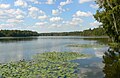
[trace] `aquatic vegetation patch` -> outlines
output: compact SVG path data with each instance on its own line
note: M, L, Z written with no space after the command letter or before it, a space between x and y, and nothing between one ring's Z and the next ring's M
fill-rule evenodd
M71 47L76 47L87 48L91 48L95 47L96 48L100 48L105 47L105 45L101 45L93 44L71 44L66 46Z
M48 53L43 53L35 55L33 60L28 61L24 60L16 62L6 63L8 64L0 64L0 78L78 78L78 69L79 71L78 65L80 64L70 62L70 60L73 60L81 57L85 57L85 55L74 52L46 52Z
M39 60L46 60L52 62L65 62L70 60L74 60L78 58L79 57L83 58L81 57L87 57L87 55L78 53L79 52L48 52L46 53L38 54L34 56L34 59Z

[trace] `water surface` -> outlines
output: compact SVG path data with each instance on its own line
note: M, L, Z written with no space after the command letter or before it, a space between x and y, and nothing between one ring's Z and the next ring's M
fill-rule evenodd
M30 37L24 38L15 37L17 38L12 37L4 38L0 38L0 63L4 63L12 61L18 61L24 59L28 60L32 59L32 56L38 53L49 52L55 51L62 52L77 52L91 55L92 57L93 58L80 59L74 60L71 62L76 62L80 64L80 78L103 78L104 75L102 71L103 66L104 66L102 62L102 57L104 53L108 48L107 44L107 40L105 36L105 38L97 37L92 37L74 36L42 36L38 37ZM66 45L70 45L71 44L89 44L94 45L92 44L99 45L106 45L103 47L83 47L69 47Z

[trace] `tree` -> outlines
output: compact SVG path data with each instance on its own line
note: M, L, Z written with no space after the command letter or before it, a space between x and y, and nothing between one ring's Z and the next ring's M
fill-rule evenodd
M119 52L120 45L116 46L117 47L113 46L115 47L110 47L106 53L105 51L105 55L103 57L103 62L105 65L103 69L103 71L105 74L105 78L120 78L120 50Z
M96 2L99 6L99 8L94 16L97 21L101 22L103 27L105 30L105 31L110 38L113 42L120 42L120 15L119 17L120 11L120 1L118 0L96 0Z

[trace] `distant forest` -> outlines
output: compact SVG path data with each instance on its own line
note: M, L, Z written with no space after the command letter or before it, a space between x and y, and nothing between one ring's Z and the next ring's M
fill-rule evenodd
M22 37L35 36L39 36L39 33L27 30L0 30L0 37Z
M99 28L90 29L82 31L78 31L70 32L57 32L45 33L41 33L38 35L43 36L106 36L106 34L104 30L104 29L99 27Z
M90 29L82 31L67 32L58 32L44 33L40 33L32 31L26 30L0 30L0 37L22 37L35 36L106 36L105 32L103 28L93 28L95 29Z

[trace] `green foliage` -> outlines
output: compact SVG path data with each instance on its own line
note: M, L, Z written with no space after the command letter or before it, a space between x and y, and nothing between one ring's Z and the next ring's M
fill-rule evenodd
M103 63L105 64L103 72L105 73L105 78L120 78L120 55L119 48L115 49L110 48L109 50L108 48L108 52L105 52L105 55L103 57Z
M62 32L58 33L60 32L56 33L55 32L53 33L40 33L40 36L105 36L106 35L104 29L102 28L93 28L95 29L90 29L82 31L68 32Z
M99 6L99 8L94 16L96 19L98 21L102 23L102 27L106 30L105 31L110 38L114 43L111 43L109 44L111 48L107 50L109 51L104 53L106 54L103 57L103 63L105 64L103 72L105 73L105 78L120 78L120 15L119 17L120 11L120 1L118 0L96 0L96 2Z
M22 60L22 61L17 62L13 62L5 64L0 64L0 74L1 78L78 78L78 69L79 71L78 65L77 63L73 63L69 61L72 60L73 60L84 56L85 58L85 55L73 52L46 52L48 53L44 53L35 55L33 60L29 61Z
M20 30L0 30L0 37L22 37L35 36L106 36L105 32L103 28L93 28L95 29L90 29L82 31L68 32L60 32L56 33L58 32L54 33L56 32L52 33L39 33L27 30L22 30L24 31Z
M80 34L83 36L106 36L104 29L99 27L100 28L95 28L92 30L93 29L85 30Z
M111 48L115 48L118 47L116 48L120 47L120 43L109 43L109 45Z
M40 35L36 32L26 30L20 31L22 30L0 30L0 37L20 37L33 36L37 36Z
M109 37L110 37L112 41L116 42L120 42L120 37L119 39L120 33L120 15L119 17L120 11L120 1L118 0L96 0L96 2L99 6L99 8L94 16L95 17L97 21L101 22L103 27L105 30L105 31Z

